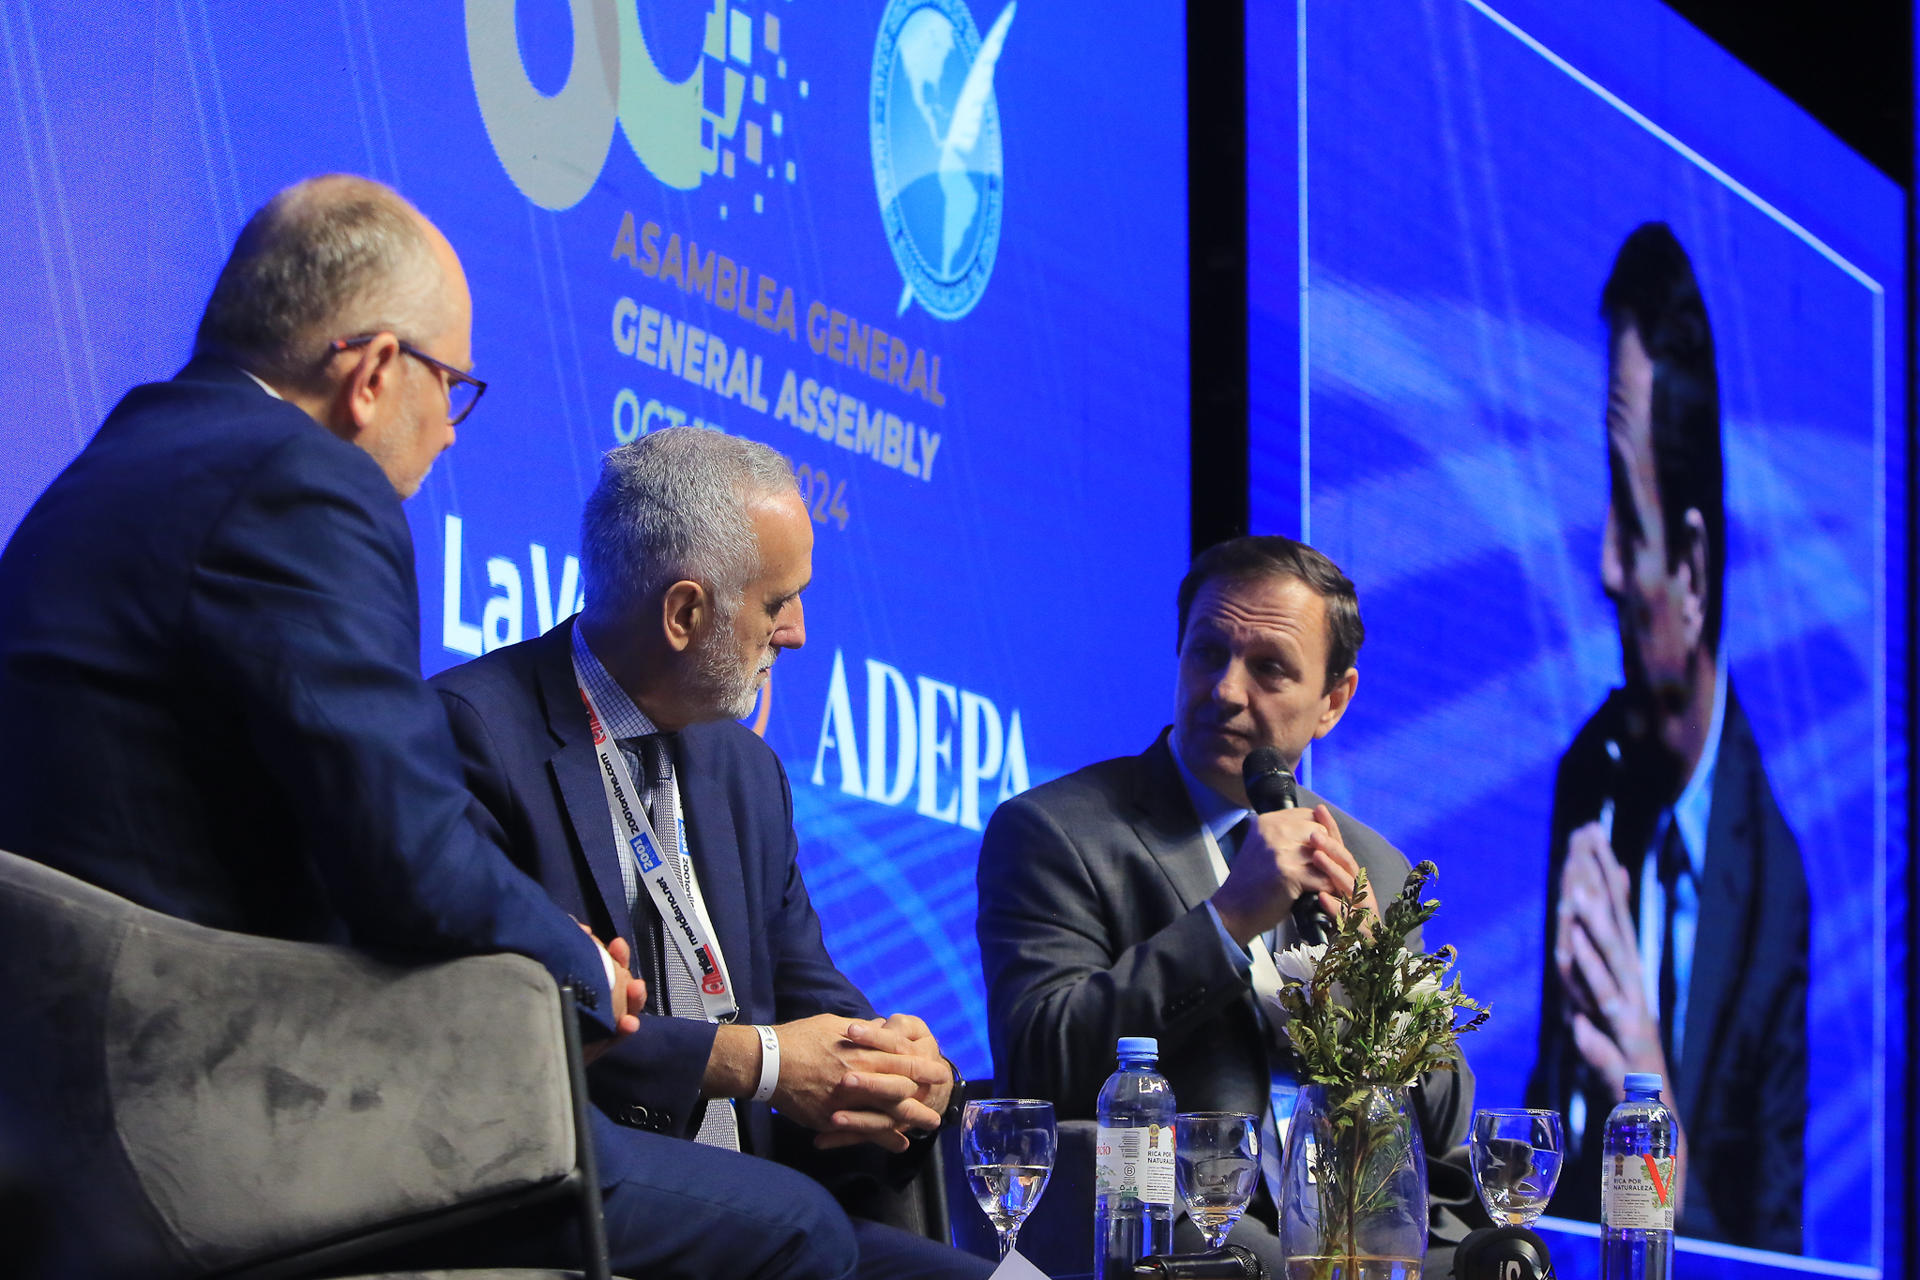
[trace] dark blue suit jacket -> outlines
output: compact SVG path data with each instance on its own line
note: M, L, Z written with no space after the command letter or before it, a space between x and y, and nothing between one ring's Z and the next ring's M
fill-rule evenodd
M569 911L609 937L618 934L632 941L654 1008L665 986L659 977L664 942L650 909L640 911L647 932L636 939L623 892L612 825L571 660L572 621L541 637L501 649L435 677L464 759L468 781L495 839ZM832 963L798 866L789 782L775 754L754 733L730 721L694 725L678 734L677 773L693 866L740 1004L740 1024L772 1024L828 1012L863 1018L875 1016L866 998ZM697 1095L715 1035L714 1025L698 1020L649 1016L640 1031L595 1062L589 1072L596 1102L622 1124L691 1137L704 1110ZM772 1155L769 1107L742 1101L749 1152Z
M0 844L156 909L212 927L432 956L510 949L533 957L604 1010L605 970L586 936L470 825L454 747L438 702L419 676L417 599L411 538L398 497L375 461L226 364L200 358L170 381L133 389L29 512L0 556Z
M1662 1096L1678 1113L1690 1143L1681 1234L1798 1254L1802 1248L1808 1060L1806 1010L1811 902L1798 843L1780 813L1740 700L1730 686L1714 778L1681 1060ZM1596 817L1605 799L1616 798L1613 850L1634 878L1633 907L1637 915L1639 862L1660 814L1630 783L1621 783L1605 752L1606 741L1626 742L1623 700L1617 690L1583 727L1559 764L1553 816L1538 1052L1528 1088L1528 1105L1567 1111L1576 1092L1585 1096L1588 1133L1562 1173L1552 1211L1593 1221L1599 1217L1600 1141L1613 1094L1577 1051L1551 950L1570 832Z

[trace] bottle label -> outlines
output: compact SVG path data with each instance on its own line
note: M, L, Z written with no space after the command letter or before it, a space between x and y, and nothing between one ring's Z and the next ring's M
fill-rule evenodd
M1174 1130L1169 1124L1126 1128L1099 1126L1096 1143L1096 1194L1111 1197L1130 1197L1147 1204L1171 1206L1174 1200L1175 1180Z
M1674 1226L1674 1179L1676 1168L1674 1158L1641 1154L1613 1153L1603 1157L1601 1222L1605 1227L1645 1230L1672 1230Z

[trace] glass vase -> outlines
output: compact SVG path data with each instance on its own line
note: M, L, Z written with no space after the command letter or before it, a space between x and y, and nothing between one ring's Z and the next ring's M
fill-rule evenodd
M1288 1280L1419 1280L1427 1236L1428 1194L1423 1144L1409 1086L1327 1086L1302 1086L1282 1161L1279 1235L1288 1262Z

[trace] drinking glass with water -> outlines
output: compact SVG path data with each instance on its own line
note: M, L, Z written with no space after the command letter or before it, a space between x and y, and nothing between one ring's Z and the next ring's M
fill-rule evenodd
M1223 1112L1180 1113L1175 1120L1176 1182L1191 1221L1205 1237L1209 1251L1222 1248L1230 1231L1246 1209L1259 1179L1259 1118L1250 1114Z
M1549 1110L1525 1109L1480 1109L1474 1114L1470 1150L1474 1181L1482 1201L1495 1224L1505 1226L1529 1226L1544 1213L1553 1194L1563 1162L1563 1126L1560 1114Z
M1051 1102L1028 1099L984 1099L967 1102L963 1113L961 1138L964 1164L972 1191L996 1230L1002 1259L1015 1248L1020 1225L1044 1192L1055 1159L1056 1139L1054 1110Z

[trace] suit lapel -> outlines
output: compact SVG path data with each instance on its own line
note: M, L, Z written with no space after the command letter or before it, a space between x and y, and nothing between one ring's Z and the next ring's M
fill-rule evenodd
M687 852L697 876L701 898L726 964L743 1020L750 1014L771 1016L772 1010L755 1010L749 1005L748 979L758 968L755 961L739 840L725 788L718 784L726 765L715 755L718 735L703 731L705 726L694 726L680 733L676 780L687 830Z
M1730 688L1713 786L1706 855L1698 892L1699 905L1680 1065L1676 1071L1675 1093L1683 1120L1698 1114L1697 1105L1732 990L1745 956L1744 933L1748 926L1753 889L1752 846L1755 836L1751 804L1756 756L1749 727Z
M1200 823L1172 755L1165 732L1138 760L1141 772L1136 811L1130 822L1148 853L1163 872L1186 910L1195 909L1218 888L1200 829Z
M619 866L617 847L588 720L572 665L572 622L553 629L540 642L544 647L537 664L537 677L547 723L557 747L548 761L565 816L586 863L605 910L618 932L637 948Z

